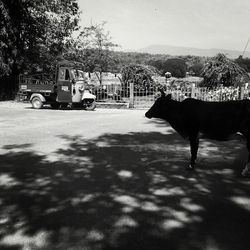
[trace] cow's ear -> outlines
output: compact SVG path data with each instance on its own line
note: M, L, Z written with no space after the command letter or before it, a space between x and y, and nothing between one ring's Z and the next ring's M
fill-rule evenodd
M169 94L165 97L168 99L171 99L172 98L171 94Z
M165 97L165 93L163 89L158 90L160 91L162 97Z

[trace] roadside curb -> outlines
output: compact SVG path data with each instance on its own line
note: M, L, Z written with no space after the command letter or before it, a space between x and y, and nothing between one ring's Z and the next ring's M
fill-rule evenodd
M100 108L115 109L128 109L129 107L129 103L114 103L96 102L96 108Z

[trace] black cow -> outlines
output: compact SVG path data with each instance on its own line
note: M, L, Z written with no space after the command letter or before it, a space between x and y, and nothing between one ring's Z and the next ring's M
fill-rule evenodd
M247 147L249 154L246 166L241 173L245 176L249 172L250 168L250 101L248 100L231 101L223 102L209 102L188 98L181 102L171 99L171 94L165 96L165 92L161 91L161 97L158 98L153 105L145 115L148 118L160 118L167 121L182 137L189 139L191 150L191 161L189 167L192 170L195 166L195 162L197 157L197 153L199 145L199 137L201 136L205 138L219 140L228 140L233 135L239 133L245 137L247 141Z

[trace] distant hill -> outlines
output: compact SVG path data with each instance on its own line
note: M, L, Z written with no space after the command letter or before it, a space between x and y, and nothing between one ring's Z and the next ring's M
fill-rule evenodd
M137 51L142 53L157 54L166 54L174 56L183 56L187 55L198 56L212 57L218 54L219 53L224 53L227 57L232 58L238 58L240 54L241 56L243 51L231 50L218 49L214 48L208 49L203 49L187 47L183 47L167 45L159 45L155 44L157 45L151 45L141 49ZM244 57L246 57L250 58L250 52L246 51L244 55Z

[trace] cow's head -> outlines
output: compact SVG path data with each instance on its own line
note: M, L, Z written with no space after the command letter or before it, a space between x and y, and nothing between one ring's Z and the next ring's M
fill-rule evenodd
M146 117L150 119L153 118L164 118L166 115L166 108L167 104L171 99L171 94L169 94L166 96L164 91L162 90L160 90L161 94L161 96L157 99L153 105L145 114Z

